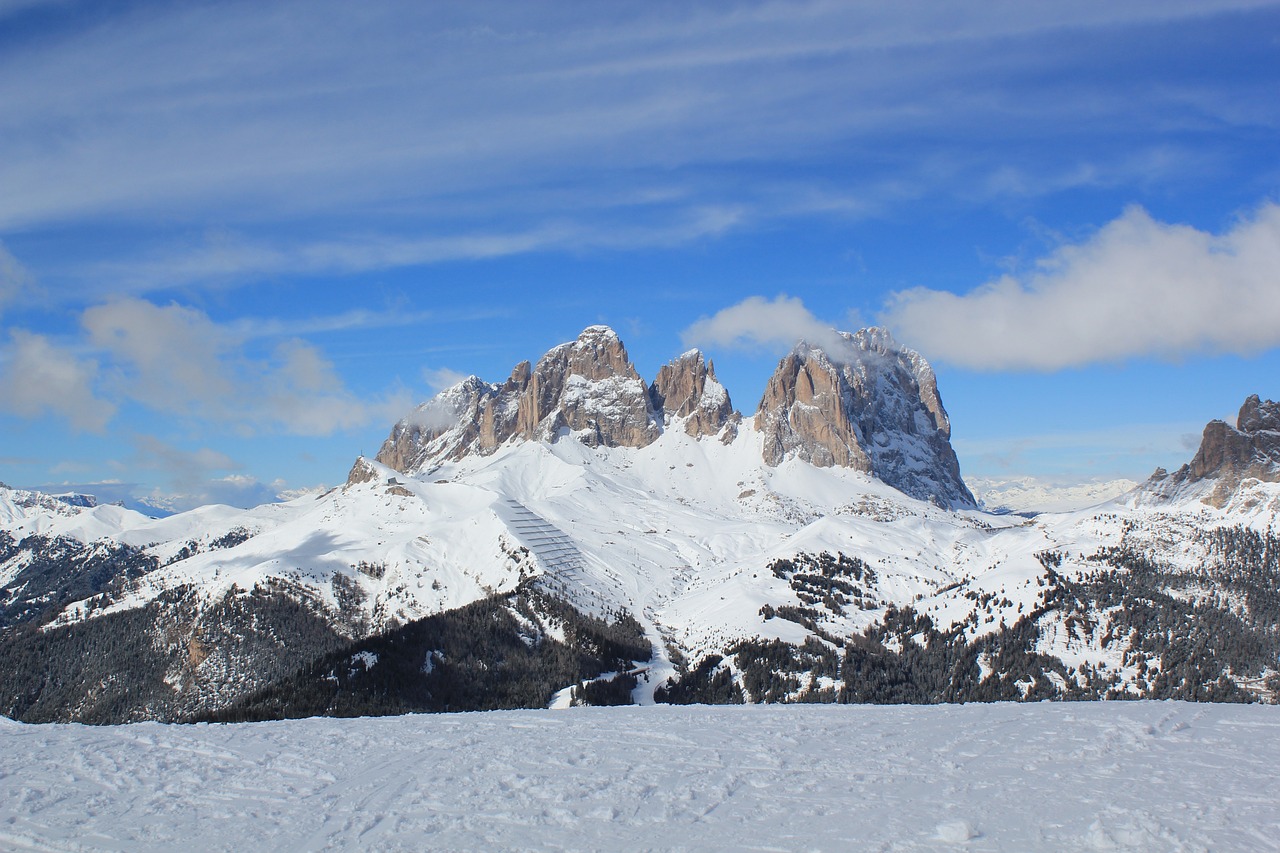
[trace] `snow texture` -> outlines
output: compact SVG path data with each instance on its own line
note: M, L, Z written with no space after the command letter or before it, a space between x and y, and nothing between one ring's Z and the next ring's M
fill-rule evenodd
M238 725L27 726L0 720L0 847L9 850L107 851L230 850L610 849L1093 851L1275 850L1280 833L1280 708L1143 702L907 707L831 706L591 708L347 720L321 719Z
M1067 512L1091 507L1122 496L1139 486L1138 482L1126 479L1062 484L1031 477L993 478L967 477L966 482L985 509L992 512L1024 513Z

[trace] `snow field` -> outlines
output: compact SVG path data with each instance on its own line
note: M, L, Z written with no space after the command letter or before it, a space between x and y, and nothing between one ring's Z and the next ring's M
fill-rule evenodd
M210 850L661 849L981 851L1074 850L1276 850L1280 831L1280 708L1144 702L904 707L802 706L591 708L349 720L321 719L226 726L29 726L0 721L0 846L7 850L108 851Z
M1270 532L1280 500L1280 484L1250 484L1249 510L1208 508L1190 490L1175 503L1149 504L1142 491L1091 509L1027 519L968 511L953 512L910 498L865 474L842 468L818 468L791 458L775 468L760 464L761 439L748 418L732 443L688 437L676 424L645 448L589 448L575 441L508 443L489 456L470 456L409 476L365 459L371 480L248 511L212 506L156 521L115 507L31 509L0 488L0 518L15 535L35 528L80 535L110 529L114 540L146 548L164 564L101 609L74 602L58 617L58 624L144 605L166 590L192 585L209 601L278 577L337 610L336 575L364 594L360 606L370 631L468 604L488 594L514 589L522 577L541 574L544 586L591 615L626 610L641 621L658 655L641 701L670 669L662 651L669 642L693 663L751 637L800 644L811 632L793 620L763 617L762 606L803 605L799 592L768 570L773 560L826 551L863 559L878 579L865 585L871 608L819 613L822 628L835 637L858 633L882 617L882 605L911 606L944 630L963 623L971 639L997 630L1034 609L1045 587L1039 553L1052 550L1064 558L1056 570L1069 579L1101 568L1090 556L1122 541L1139 544L1174 565L1195 569L1205 555L1184 545L1212 526L1241 524ZM1039 647L1073 665L1119 667L1119 649L1103 648L1099 639L1063 630ZM19 558L0 567L0 581L14 578L24 565ZM254 535L230 548L214 545L238 530Z

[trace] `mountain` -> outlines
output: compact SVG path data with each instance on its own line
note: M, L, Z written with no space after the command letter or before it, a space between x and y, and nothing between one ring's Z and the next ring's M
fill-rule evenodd
M871 328L853 334L839 333L840 347L834 354L803 343L781 362L768 384L754 425L763 437L764 462L775 466L791 456L818 466L842 466L869 473L910 496L952 507L973 507L976 502L960 477L959 464L950 443L950 423L940 399L933 370L919 354L898 345L885 329Z
M1257 401L1201 477L1170 475L1092 509L1027 518L983 512L960 478L935 380L926 362L878 329L840 336L821 348L802 343L779 363L755 417L740 417L701 352L685 352L645 383L611 329L592 327L496 384L469 377L397 422L376 459L357 459L340 488L248 510L212 506L155 520L115 507L77 507L0 492L0 507L15 506L0 533L0 713L26 720L243 719L579 704L768 701L926 702L1007 699L1136 697L1273 701L1280 693L1280 543L1273 531L1280 483L1258 479L1274 404Z
M1047 512L1068 512L1108 502L1138 487L1139 483L1126 478L1107 481L1096 480L1083 483L1058 483L1038 478L1024 476L1000 478L967 477L966 481L983 508L993 513L1014 513L1032 515Z
M490 455L509 440L552 441L567 433L588 446L643 447L655 440L661 431L660 415L654 410L649 393L616 333L606 326L592 326L575 340L550 350L532 368L527 361L516 366L506 382L492 385L473 376L436 396L398 423L376 457L378 461L402 472L472 455Z
M693 349L661 368L653 384L645 386L617 334L605 326L592 326L575 340L552 349L531 368L526 361L516 366L507 382L492 385L473 376L441 393L396 424L376 460L403 473L415 473L472 455L487 456L509 441L552 442L569 435L586 446L645 448L656 441L669 423L679 423L691 437L719 435L726 444L738 441L740 418L701 352ZM961 478L957 459L950 445L950 423L941 402L932 369L920 355L897 344L885 330L871 328L853 334L839 333L833 354L803 342L777 365L753 421L764 464L775 467L792 457L820 467L838 466L868 473L908 495L950 507L972 508L976 502ZM743 435L743 443L754 443L757 438Z
M1260 484L1280 483L1280 403L1262 400L1253 394L1241 406L1235 428L1221 420L1212 420L1205 428L1200 445L1192 461L1172 474L1159 469L1145 485L1145 493L1157 500L1197 498L1209 505L1222 508L1235 499L1247 502L1269 499L1271 490L1255 488ZM1280 507L1273 503L1270 508L1273 512Z

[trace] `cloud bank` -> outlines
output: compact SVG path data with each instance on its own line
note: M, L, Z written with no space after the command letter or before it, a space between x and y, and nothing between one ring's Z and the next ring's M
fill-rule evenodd
M328 435L399 415L411 405L406 393L390 393L375 401L359 397L350 390L320 350L299 338L285 339L264 357L251 357L243 331L234 324L219 324L201 311L176 304L158 305L142 299L125 298L87 308L80 317L85 339L68 345L22 330L13 330L9 345L0 355L0 392L11 413L28 418L55 413L80 430L102 431L121 405L130 403L201 425L233 429L245 435L266 432L311 436Z
M109 221L123 239L98 265L134 292L177 282L288 272L365 270L551 250L663 245L782 217L811 214L860 215L917 195L963 193L1024 196L1103 181L1143 180L1156 158L1145 144L1135 157L1134 131L1159 135L1186 120L1212 124L1224 136L1274 124L1273 78L1225 85L1165 53L1160 39L1129 38L1122 63L1109 47L1117 32L1232 21L1254 9L1264 31L1271 0L1154 0L971 4L942 13L928 4L748 2L709 6L528 3L354 4L337 0L268 0L259 3L117 4L98 15L44 13L40 29L0 31L1 232L24 232ZM182 229L157 246L152 227L177 221L255 235L202 245ZM1070 128L1083 119L1110 143L1080 151L1073 137L1048 145L1044 127ZM0 18L39 5L39 0L0 0ZM1046 80L1048 97L1027 98L1022 87L1028 79ZM769 162L804 166L783 181ZM1129 63L1163 73L1159 87ZM1097 97L1097 74L1107 74L1108 97ZM1178 159L1176 143L1156 145ZM1001 144L987 131L998 122Z
M1141 207L1132 207L1085 241L1060 247L1024 276L1007 275L964 294L920 288L894 293L880 320L903 340L934 359L977 370L1053 370L1148 356L1175 358L1198 354L1252 355L1280 344L1280 205L1269 202L1219 235L1154 219Z
M686 346L718 346L737 349L788 350L802 340L821 348L829 354L837 355L846 349L847 344L837 333L833 326L818 319L804 305L801 299L783 294L769 300L761 296L753 296L699 320L684 330L681 336Z
M98 397L93 389L99 370L96 360L80 357L43 336L23 330L13 330L2 361L3 371L0 375L0 399L9 413L28 418L51 414L65 418L74 429L100 433L115 414L116 405Z

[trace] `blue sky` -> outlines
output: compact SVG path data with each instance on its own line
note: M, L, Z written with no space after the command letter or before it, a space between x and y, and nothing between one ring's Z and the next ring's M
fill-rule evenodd
M56 2L0 0L0 479L12 485L93 484L100 493L253 503L289 489L339 482L357 452L373 453L398 415L461 373L495 380L594 322L615 326L645 376L692 344L704 348L742 411L753 412L772 367L798 334L881 322L934 363L965 474L1072 482L1146 474L1187 461L1208 418L1231 418L1246 394L1280 395L1280 2L832 3L641 3Z

